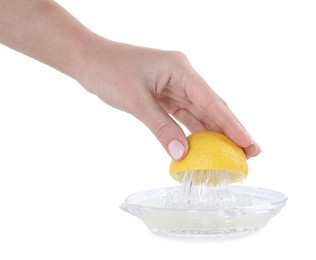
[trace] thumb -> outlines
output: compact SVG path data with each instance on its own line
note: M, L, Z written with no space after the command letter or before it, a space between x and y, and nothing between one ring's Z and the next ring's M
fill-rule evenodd
M165 149L171 157L175 160L179 160L183 158L187 154L189 147L187 139L183 131L180 127L169 115L156 101L154 98L151 103L142 111L140 111L141 114L136 116L152 131L152 132L160 142Z

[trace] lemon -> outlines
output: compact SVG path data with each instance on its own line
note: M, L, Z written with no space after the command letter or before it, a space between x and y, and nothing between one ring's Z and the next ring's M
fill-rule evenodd
M170 167L170 174L177 181L182 182L185 172L194 171L198 174L202 174L207 172L220 173L226 173L228 183L239 182L246 178L248 174L248 168L247 159L242 149L225 135L215 131L206 131L194 133L188 136L189 150L185 158L180 161L172 160ZM220 178L213 178L211 185L215 185L220 182Z

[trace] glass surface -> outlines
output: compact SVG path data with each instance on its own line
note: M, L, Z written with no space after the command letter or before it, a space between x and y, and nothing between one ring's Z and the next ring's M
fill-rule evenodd
M242 186L235 185L231 185L231 192L240 198L244 197L243 203L232 204L205 205L190 207L187 203L182 205L174 205L166 202L166 198L171 194L175 194L179 192L181 187L173 187L149 190L135 193L127 197L125 201L121 206L121 209L141 219L150 230L156 234L189 238L212 238L238 236L252 233L260 229L285 206L287 199L285 195L279 192L267 189Z

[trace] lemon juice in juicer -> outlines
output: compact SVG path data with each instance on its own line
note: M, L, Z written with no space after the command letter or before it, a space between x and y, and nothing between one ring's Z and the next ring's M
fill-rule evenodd
M180 186L150 190L136 193L127 197L121 208L142 220L150 230L156 234L189 238L212 238L238 236L252 233L260 229L274 216L279 213L285 205L287 198L283 193L267 189L248 187L240 185L232 185L232 183L240 182L246 178L248 174L247 159L242 149L221 133L213 131L206 131L191 134L188 138L190 148L188 153L182 161L172 161L170 167L170 175L181 184Z

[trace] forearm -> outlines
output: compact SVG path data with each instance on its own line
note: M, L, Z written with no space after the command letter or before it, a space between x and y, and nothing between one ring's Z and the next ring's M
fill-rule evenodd
M55 2L48 0L0 0L0 43L1 43L24 54L49 65L62 72L74 78L78 76L75 74L79 72L78 66L83 66L84 62L84 54L90 46L89 42L92 35L92 33L66 11Z
M102 100L112 106L132 114L148 126L173 158L177 159L182 158L188 150L188 145L186 137L181 129L168 114L172 114L177 119L188 127L190 131L216 130L224 133L245 150L247 156L255 156L260 152L260 148L255 143L227 106L199 75L194 70L185 56L179 53L151 49L113 42L96 35L87 29L55 2L50 0L0 0L0 42L16 50L47 64L72 77L89 91L95 94Z

